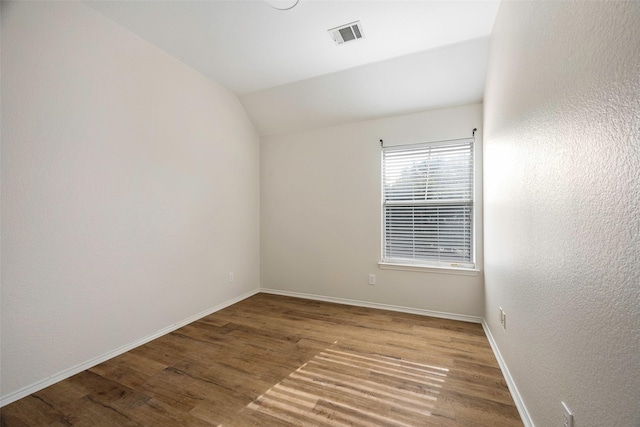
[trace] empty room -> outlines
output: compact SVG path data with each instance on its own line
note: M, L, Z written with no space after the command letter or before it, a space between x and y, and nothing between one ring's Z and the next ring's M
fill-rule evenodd
M437 426L640 427L640 1L165 0L2 1L0 11L1 151L0 425L5 426Z

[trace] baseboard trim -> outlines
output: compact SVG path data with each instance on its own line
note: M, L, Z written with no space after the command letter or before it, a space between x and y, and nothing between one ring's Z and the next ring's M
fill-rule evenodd
M526 427L535 427L533 422L520 393L511 375L506 363L501 354L498 347L485 319L482 320L482 325L491 347L507 383L508 388L523 422Z
M443 312L392 305L356 300L332 297L320 295L295 292L265 288L260 288L261 293L271 294L329 302L347 305L366 307L406 313L414 314L475 323L483 323L483 318L479 317Z
M5 396L0 397L0 408L47 387L72 376L128 351L171 332L193 322L252 296L260 292L258 288L251 291L237 297L233 298L206 310L160 330L153 334L114 350L79 364L22 388Z

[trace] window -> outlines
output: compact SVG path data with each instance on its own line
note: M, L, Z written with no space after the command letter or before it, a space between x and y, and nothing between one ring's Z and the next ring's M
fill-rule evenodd
M383 148L383 263L460 268L474 268L473 218L474 214L474 138Z

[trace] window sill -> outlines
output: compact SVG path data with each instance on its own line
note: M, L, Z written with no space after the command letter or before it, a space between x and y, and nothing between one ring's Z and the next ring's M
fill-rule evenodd
M471 276L479 276L480 270L473 268L463 268L447 267L429 266L409 264L404 264L384 262L380 261L378 264L380 269L400 270L409 271L426 272L444 274L449 274Z

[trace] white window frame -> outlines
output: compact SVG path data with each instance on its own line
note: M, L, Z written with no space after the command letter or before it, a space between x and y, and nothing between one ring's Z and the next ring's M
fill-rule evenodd
M471 275L477 275L479 271L476 267L477 237L476 228L476 210L478 205L476 198L476 151L475 137L461 139L382 147L381 159L382 169L382 204L381 208L382 218L381 224L382 250L382 257L379 263L380 268L419 271L432 271L440 273L447 273ZM453 201L446 204L467 205L471 208L470 220L467 224L470 228L470 240L469 248L471 257L467 260L452 260L415 258L394 258L387 255L387 237L386 233L387 227L386 208L398 203L391 200L385 200L388 198L384 188L386 179L384 166L385 158L385 152L397 152L404 151L408 153L412 150L430 148L447 145L448 144L470 145L471 163L470 167L471 187L468 198ZM434 206L440 202L433 200L428 202L425 188L425 200L403 201L402 206L425 206L429 205Z

